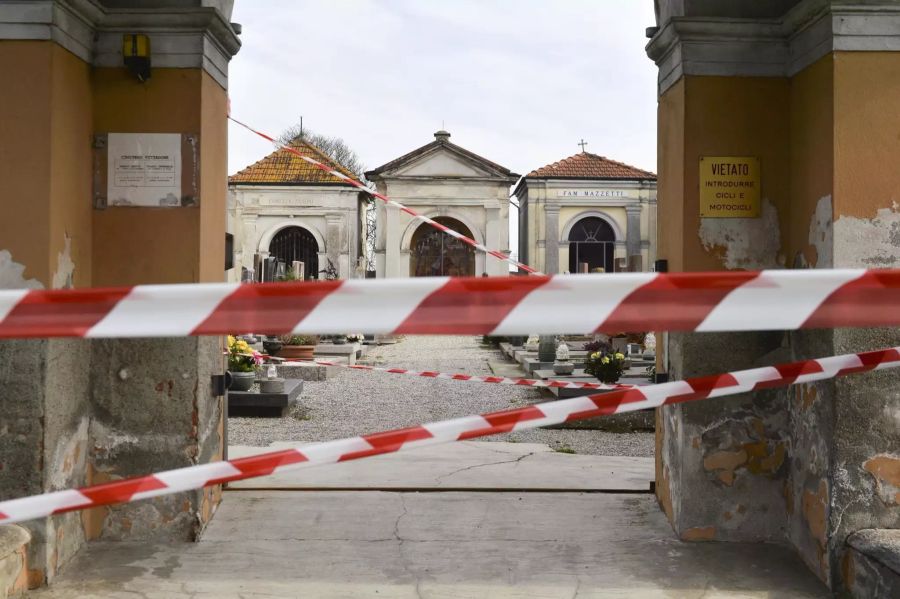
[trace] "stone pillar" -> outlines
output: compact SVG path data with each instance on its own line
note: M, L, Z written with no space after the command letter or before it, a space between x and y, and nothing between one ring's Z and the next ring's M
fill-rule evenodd
M502 233L504 227L508 228L508 220L501 219L501 211L498 201L487 202L484 209L485 213L485 244L487 248L505 250ZM486 272L490 275L495 276L499 276L506 275L509 271L507 265L509 264L493 257L484 255L484 271L476 271L475 276L481 276L482 272Z
M409 271L403 272L400 267L401 221L400 212L398 208L390 205L386 205L383 214L385 215L383 236L384 234L384 253L385 259L384 276L389 278L398 277L409 277Z
M226 15L214 8L159 8L159 2L136 0L125 10L106 3L76 3L48 0L0 10L0 49L0 69L16 86L0 86L0 105L17 118L4 120L0 149L0 209L10 217L0 219L0 287L78 287L223 280L226 206L226 94L228 61L240 45ZM218 338L153 341L32 340L0 342L0 429L17 431L16 435L0 434L0 494L6 498L85 485L222 458L222 406L211 390L211 374L223 372ZM52 579L86 539L196 538L218 501L217 489L160 498L138 504L66 514L26 524L34 536L28 548L29 586L37 586ZM102 159L103 137L111 133L171 133L181 135L183 160L182 207L104 207L105 177L95 178L94 158ZM123 31L150 31L152 78L142 84L124 68L121 53Z
M641 204L637 205L628 205L625 207L627 219L626 226L626 251L627 257L641 254Z
M325 217L326 221L325 252L326 260L324 264L320 264L320 270L329 267L329 262L336 269L340 269L340 254L342 250L341 240L342 218L341 214L337 213L328 213Z
M559 274L559 205L546 203L544 206L545 214L545 236L546 234L544 253L545 251L545 274Z
M647 48L659 67L659 211L659 258L668 260L670 271L777 268L866 267L900 262L900 251L890 233L900 220L893 205L900 174L886 165L900 162L894 131L900 129L900 117L891 108L900 92L900 34L884 32L883 24L899 22L889 3L843 3L839 9L824 1L801 3L786 13L771 6L767 15L749 12L750 2L736 2L709 15L695 5L686 17L686 2L659 2L659 29ZM657 433L657 495L678 536L691 540L789 542L812 570L837 593L851 585L852 572L843 567L848 534L864 528L897 528L900 517L898 486L900 431L888 414L900 414L899 374L886 371L781 390L760 391L725 400L688 403L659 410ZM900 344L897 330L852 330L668 335L668 368L672 379ZM717 219L699 217L699 159L705 156L752 156L760 159L762 174L759 218ZM771 36L773 19L781 21L782 39L776 43ZM736 26L743 32L739 40L725 33Z

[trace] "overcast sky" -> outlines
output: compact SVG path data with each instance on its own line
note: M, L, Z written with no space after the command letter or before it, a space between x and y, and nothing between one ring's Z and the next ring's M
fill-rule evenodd
M656 68L644 53L644 29L654 24L653 0L236 0L233 21L243 24L243 47L231 63L229 81L232 116L274 135L304 118L304 125L318 132L344 138L371 169L429 142L443 123L456 143L521 174L581 151L577 143L582 137L589 143L586 150L656 172ZM271 145L232 125L229 134L229 173L233 173L270 152Z

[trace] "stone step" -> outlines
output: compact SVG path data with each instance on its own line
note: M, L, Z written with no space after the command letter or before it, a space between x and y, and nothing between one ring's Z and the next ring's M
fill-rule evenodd
M27 576L26 547L31 538L30 533L25 529L16 525L2 525L0 529L0 599L11 599L19 596L27 590Z
M846 555L844 568L847 588L854 598L883 597L900 597L900 529L867 529L858 531L850 535L847 540L848 550Z

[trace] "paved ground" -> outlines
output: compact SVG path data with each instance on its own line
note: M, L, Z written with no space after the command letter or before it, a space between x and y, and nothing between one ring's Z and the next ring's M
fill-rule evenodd
M721 543L682 543L675 540L652 495L569 493L496 493L474 492L408 493L384 492L230 491L201 542L194 544L90 543L51 588L34 594L39 599L240 599L373 597L423 599L479 599L484 598L551 599L627 597L680 598L754 598L827 597L826 591L792 552L780 546Z
M307 489L326 490L349 489L404 490L472 490L612 491L649 492L654 478L654 459L649 457L574 455L553 451L543 444L466 441L427 447L324 466L294 469L263 477L230 483L228 489ZM303 444L278 442L267 448L230 446L229 457L238 458Z
M374 372L335 370L326 382L306 382L300 408L288 417L279 419L229 418L229 444L263 447L277 441L322 441L533 403L540 396L536 389L418 378ZM377 359L390 366L473 374L491 374L487 361L500 359L500 351L480 347L476 336L409 336L400 343L373 348L368 357ZM637 456L652 457L654 450L653 433L613 433L578 430L532 430L497 436L488 439L548 444L552 448L568 447L580 454Z

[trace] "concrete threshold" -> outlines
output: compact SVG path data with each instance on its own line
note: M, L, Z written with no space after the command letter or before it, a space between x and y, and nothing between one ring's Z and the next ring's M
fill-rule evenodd
M637 491L629 489L591 489L551 488L547 487L535 489L529 488L501 487L496 488L484 487L399 487L395 486L387 487L292 487L281 488L275 487L226 487L226 492L260 491L265 490L271 491L310 492L384 492L417 493L461 492L480 493L514 493L518 494L535 493L593 493L616 494L653 494L656 486L651 481L646 491Z
M474 441L465 441L305 469L299 469L228 484L228 489L364 490L373 489L400 491L495 491L512 490L522 492L620 492L649 493L654 477L654 458L644 457L603 456L559 453L542 444ZM303 447L301 443L274 443L268 448L229 447L229 457L234 458L293 447Z
M676 539L653 497L645 494L563 493L485 493L311 492L299 494L295 490L229 492L200 543L91 542L51 587L33 594L40 599L115 598L236 599L383 597L393 599L512 599L687 598L828 597L828 592L788 548L769 544L685 543Z

